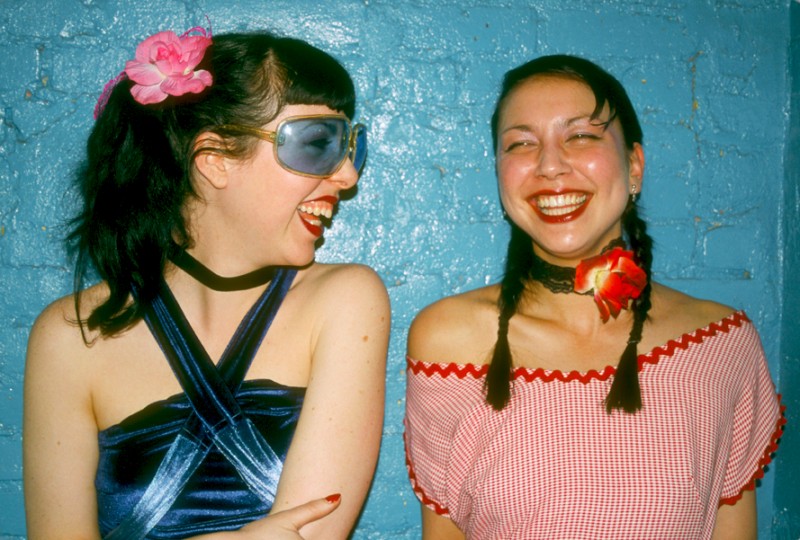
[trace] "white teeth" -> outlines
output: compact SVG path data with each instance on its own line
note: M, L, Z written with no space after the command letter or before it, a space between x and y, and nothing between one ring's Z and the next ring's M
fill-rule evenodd
M541 212L546 215L557 216L568 214L576 210L587 200L587 194L569 193L567 194L562 194L536 197L536 203Z
M570 206L566 207L554 209L541 209L543 214L548 215L555 216L564 215L572 212L580 206Z
M333 209L331 205L324 203L311 203L307 204L302 204L297 208L302 212L311 215L318 216L322 216L328 219L332 218Z

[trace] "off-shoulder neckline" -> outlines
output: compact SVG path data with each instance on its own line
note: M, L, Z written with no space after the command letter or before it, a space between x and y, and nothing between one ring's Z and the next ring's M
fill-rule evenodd
M738 310L719 320L670 340L638 356L638 368L640 372L648 365L658 364L661 359L671 357L677 351L686 349L720 333L727 333L734 329L752 322L743 310ZM558 381L567 382L578 381L586 384L594 380L605 381L615 374L617 367L609 365L599 370L580 371L576 370L567 371L520 367L514 368L512 379L522 379L529 382L538 379L545 382ZM478 379L484 377L488 370L488 364L432 363L419 360L407 356L407 368L415 374L423 373L429 377L436 374L442 377L454 376L460 379L467 377Z

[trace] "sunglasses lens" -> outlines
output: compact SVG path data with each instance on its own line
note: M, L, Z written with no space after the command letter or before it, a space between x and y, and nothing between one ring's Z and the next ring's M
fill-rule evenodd
M320 117L318 118L299 119L286 122L280 128L276 139L278 160L287 168L300 173L323 177L333 174L339 167L346 156L349 136L348 122L342 118L332 117Z
M355 145L350 156L356 171L360 174L365 162L367 154L367 135L366 126L358 124L354 126L355 140Z

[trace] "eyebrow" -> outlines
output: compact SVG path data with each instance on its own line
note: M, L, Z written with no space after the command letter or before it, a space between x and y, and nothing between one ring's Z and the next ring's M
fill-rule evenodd
M593 125L598 119L592 117L591 113L570 118L561 123L564 127L568 127L585 120ZM509 127L501 131L501 135L511 131L533 132L532 128L527 124L517 124ZM607 125L606 121L601 121L596 125Z

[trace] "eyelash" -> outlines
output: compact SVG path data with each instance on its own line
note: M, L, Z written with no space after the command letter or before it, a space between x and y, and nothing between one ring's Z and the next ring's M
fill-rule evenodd
M600 137L595 134L591 133L581 132L573 135L568 138L569 139L587 139L596 140L600 138Z
M511 143L507 146L505 148L505 152L509 152L517 148L524 146L531 146L533 143L530 141L524 140L526 141L515 141Z
M598 140L601 138L598 134L583 132L579 132L567 137L566 141L573 140ZM524 140L519 141L514 141L504 147L504 152L510 152L520 147L532 146L536 145L536 141Z

